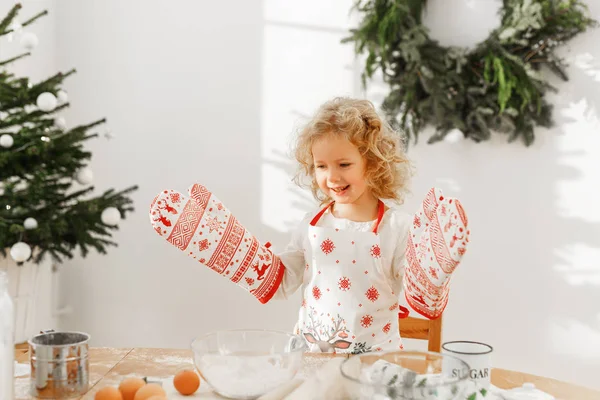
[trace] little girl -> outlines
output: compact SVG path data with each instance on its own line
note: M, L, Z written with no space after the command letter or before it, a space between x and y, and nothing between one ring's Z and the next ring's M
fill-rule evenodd
M449 278L465 251L468 241L467 218L458 200L444 197L437 188L429 191L420 210L412 217L397 206L403 202L412 170L396 135L368 101L337 97L323 105L299 135L295 155L301 167L295 181L300 184L303 176L309 177L312 193L321 204L321 209L307 214L298 226L284 252L275 255L246 230L214 195L201 185L195 184L188 190L192 199L184 201L184 196L174 191L165 191L156 197L151 208L151 219L156 231L189 255L246 289L264 303L272 299L286 299L301 287L303 298L295 331L306 339L310 351L354 353L403 349L398 322L399 310L404 317L410 312L398 303L403 290L409 307L428 318L439 318L447 302Z
M302 169L295 181L300 182L302 174L311 177L310 187L314 196L324 207L317 213L308 213L293 235L292 241L279 257L285 266L283 281L276 294L275 298L286 298L301 286L303 297L295 332L305 337L312 351L356 353L373 350L403 349L398 327L399 297L404 285L410 307L430 318L438 317L444 309L439 304L447 291L434 289L429 304L423 297L429 294L426 289L408 285L410 277L406 277L406 251L413 217L392 203L401 204L411 176L411 166L398 140L398 136L378 114L370 101L338 98L324 104L299 135L295 155ZM432 275L445 274L432 268ZM382 200L392 201L387 205Z

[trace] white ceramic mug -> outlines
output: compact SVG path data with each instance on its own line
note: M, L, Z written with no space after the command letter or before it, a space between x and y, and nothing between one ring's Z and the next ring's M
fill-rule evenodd
M474 381L478 387L488 389L490 385L491 371L491 354L493 350L492 346L481 342L465 341L453 341L442 344L442 353L446 353L454 356L466 362L469 366L469 372L457 368L450 360L442 365L443 374L454 376L467 373L470 380Z

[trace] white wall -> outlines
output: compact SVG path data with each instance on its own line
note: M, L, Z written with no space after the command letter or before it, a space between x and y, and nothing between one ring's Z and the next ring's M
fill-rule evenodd
M68 262L62 270L62 300L76 310L63 320L63 328L85 330L93 335L93 345L187 347L193 337L213 329L256 327L290 329L295 319L297 299L263 306L224 279L192 262L153 233L147 218L148 205L156 193L165 188L183 189L196 180L210 187L254 234L282 248L291 225L312 205L309 195L293 188L289 182L293 165L286 157L290 135L303 115L310 114L319 103L334 95L361 95L359 83L360 66L354 59L351 47L338 44L350 26L350 0L289 2L281 0L221 2L98 1L62 0L53 8L57 18L56 37L58 65L62 70L74 66L80 71L67 82L72 106L66 115L72 124L106 116L117 139L93 142L95 181L98 189L139 184L141 189L133 195L138 210L123 223L115 238L121 245L106 255ZM419 168L407 209L414 209L429 186L438 185L462 199L472 223L472 240L468 255L456 273L444 324L444 338L479 340L494 345L494 366L520 370L600 388L596 375L600 367L600 213L597 206L599 169L600 47L596 30L574 40L568 52L570 82L555 82L561 91L552 97L557 125L551 130L538 129L536 143L530 148L505 142L502 137L480 145L468 142L413 146L409 152ZM457 44L472 44L497 23L494 14L483 9L496 1L448 0L431 3L427 20L437 38ZM383 92L375 84L368 96L378 102ZM600 2L589 1L594 16L600 20Z

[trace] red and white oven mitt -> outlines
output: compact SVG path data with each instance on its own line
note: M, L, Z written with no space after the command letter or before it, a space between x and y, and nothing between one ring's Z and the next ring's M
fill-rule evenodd
M268 249L269 245L263 245L242 225L216 196L200 184L194 184L188 190L188 196L174 190L164 190L155 197L150 208L150 219L154 230L168 242L201 264L206 266L248 291L263 304L269 301L278 289L284 275L284 267L279 258Z
M455 198L445 197L440 189L431 187L414 218L410 230L406 253L404 269L405 273L403 282L407 301L411 308L427 318L434 319L441 315L448 301L448 287L451 275L460 262L467 249L469 238L468 219L460 201Z

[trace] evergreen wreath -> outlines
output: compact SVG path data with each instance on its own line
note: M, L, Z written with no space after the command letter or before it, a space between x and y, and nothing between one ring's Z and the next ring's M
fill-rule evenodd
M492 132L508 133L508 141L512 142L520 137L527 147L534 142L534 126L549 127L553 125L552 108L545 98L547 91L558 91L544 79L541 69L545 66L564 80L569 80L565 71L566 62L554 52L558 46L598 23L589 16L587 6L580 0L504 0L500 11L501 23L485 40L470 50L457 47L445 47L429 37L427 29L422 23L422 16L427 0L358 0L352 8L365 15L359 25L342 43L354 42L356 54L368 53L362 75L364 88L379 69L389 90L382 104L386 117L393 126L402 130L408 142L413 138L416 144L419 134L426 125L432 124L436 130L427 143L439 142L453 129L459 129L466 138L479 142L490 139Z

